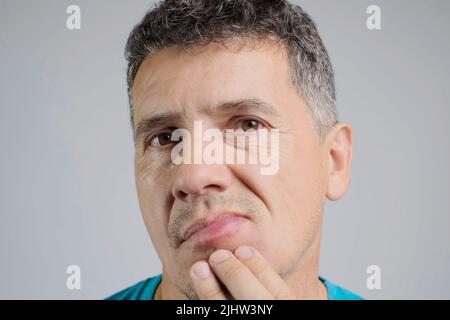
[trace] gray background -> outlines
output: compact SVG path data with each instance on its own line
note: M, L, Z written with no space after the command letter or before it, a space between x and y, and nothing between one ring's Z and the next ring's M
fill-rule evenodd
M34 1L0 0L0 13L0 298L48 299L95 299L102 298L160 271L161 267L141 219L134 183L133 146L127 106L123 49L128 33L150 6L151 1ZM449 213L450 209L449 166L450 1L323 1L297 1L315 20L333 61L336 73L340 119L353 124L355 139L351 187L346 197L336 203L326 203L320 274L370 299L450 298ZM372 4L380 5L382 13L382 31L369 31L366 27L366 8ZM71 3L81 6L82 29L73 31L66 29L66 9ZM66 285L66 267L72 264L81 266L82 290L67 290ZM382 290L366 289L366 267L373 264L381 266Z

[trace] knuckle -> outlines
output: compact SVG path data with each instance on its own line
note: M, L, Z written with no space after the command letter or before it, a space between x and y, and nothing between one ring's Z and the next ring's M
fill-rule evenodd
M267 265L263 264L258 264L253 267L253 271L255 275L258 279L262 279L263 278L270 272L270 268Z
M224 270L224 277L227 279L235 279L240 277L244 270L241 266L230 266L228 269Z

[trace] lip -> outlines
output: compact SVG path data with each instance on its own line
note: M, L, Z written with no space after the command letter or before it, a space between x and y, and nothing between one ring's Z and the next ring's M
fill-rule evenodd
M209 221L202 219L196 220L193 224L189 226L184 234L183 242L188 241L192 241L197 242L203 244L209 244L213 242L222 238L231 236L237 232L241 224L245 222L248 218L241 214L231 213L222 214Z

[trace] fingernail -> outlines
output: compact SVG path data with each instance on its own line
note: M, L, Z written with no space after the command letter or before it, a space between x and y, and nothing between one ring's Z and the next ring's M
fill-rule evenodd
M224 261L230 257L230 253L228 251L224 250L216 250L210 257L210 259L215 263L219 263Z
M239 246L235 251L235 255L240 259L247 259L253 256L253 251L250 247L246 246Z
M208 263L204 262L205 261L200 261L194 265L193 270L196 276L197 276L202 279L209 277L211 273L209 268Z

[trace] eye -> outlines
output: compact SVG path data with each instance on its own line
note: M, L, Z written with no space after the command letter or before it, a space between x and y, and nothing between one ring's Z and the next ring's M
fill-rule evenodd
M238 129L241 129L246 132L251 131L255 131L259 129L260 129L261 125L260 121L259 121L255 119L242 119L237 122L237 125Z
M149 145L153 147L160 147L165 146L172 143L173 141L171 140L172 134L172 132L164 132L153 136L148 140L150 140Z

